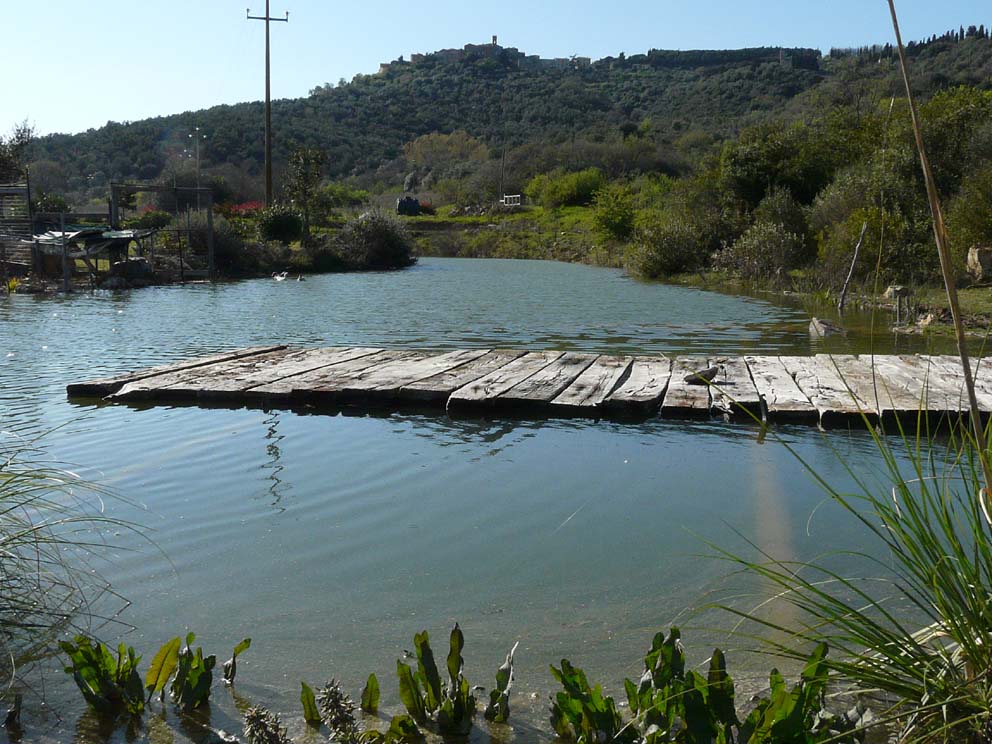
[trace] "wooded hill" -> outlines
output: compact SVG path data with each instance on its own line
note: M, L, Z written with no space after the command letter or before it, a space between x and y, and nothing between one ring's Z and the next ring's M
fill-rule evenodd
M531 143L606 142L634 137L650 142L658 156L650 167L677 171L693 158L694 149L709 147L751 125L774 119L811 116L824 105L898 91L897 69L891 49L887 46L820 54L817 50L768 48L721 51L650 51L642 55L612 57L563 69L523 67L512 49L476 47L455 61L438 54L418 55L416 63L398 60L377 74L357 76L349 83L316 87L308 97L273 102L276 167L299 145L318 147L327 153L326 175L332 178L359 177L365 186L394 181L403 168L402 146L425 133L463 130L486 143L496 158L503 148ZM76 135L49 135L34 142L31 156L33 177L47 192L95 192L112 179L160 179L190 167L183 155L193 125L210 135L202 153L204 170L225 179L234 195L245 196L257 182L263 156L262 103L253 102L127 123L114 123ZM910 45L915 83L922 97L957 84L992 87L992 45L984 28L970 28Z

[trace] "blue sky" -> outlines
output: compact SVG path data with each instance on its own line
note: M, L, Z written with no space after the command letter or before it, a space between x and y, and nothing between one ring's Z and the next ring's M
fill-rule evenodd
M893 40L886 0L722 0L683 2L664 0L559 0L474 2L451 0L339 3L328 0L271 0L273 17L290 10L290 23L273 24L273 98L302 96L317 85L376 71L379 63L415 53L488 41L497 33L501 44L546 57L577 55L595 58L650 49L734 48L767 45L817 47L852 46ZM6 133L17 122L28 119L40 133L80 131L112 121L132 120L263 98L263 23L245 20L246 5L258 16L264 11L264 0L102 0L86 3L75 0L0 0L7 65L0 100L0 132ZM904 39L916 39L963 25L992 25L992 4L987 0L897 0Z

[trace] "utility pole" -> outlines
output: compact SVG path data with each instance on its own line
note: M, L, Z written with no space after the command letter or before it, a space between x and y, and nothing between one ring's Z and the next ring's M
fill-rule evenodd
M265 22L265 200L266 206L270 206L272 202L272 165L271 154L272 150L271 117L270 63L270 42L269 23L275 21L288 22L290 12L286 12L285 18L271 18L270 13L270 2L266 0L264 16L250 16L250 9L246 10L247 20L260 20Z

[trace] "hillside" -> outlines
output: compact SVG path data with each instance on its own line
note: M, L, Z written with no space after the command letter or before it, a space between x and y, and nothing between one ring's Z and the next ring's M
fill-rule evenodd
M276 167L296 145L318 146L328 154L327 175L332 178L362 177L365 184L397 178L403 144L429 132L463 130L489 145L493 152L529 143L603 142L637 133L676 160L687 141L713 142L734 135L747 125L814 110L824 96L833 99L859 94L879 96L897 83L887 46L821 56L816 50L767 48L724 51L650 51L646 54L598 60L559 60L538 64L513 48L471 45L463 50L446 50L384 65L378 74L357 76L349 83L315 88L309 97L273 102ZM262 166L262 103L254 102L127 123L114 123L76 135L50 135L35 142L33 177L49 191L79 193L104 191L107 179L159 179L190 168L182 153L193 125L210 134L202 154L205 171L224 178L234 193L247 194ZM988 88L992 83L992 45L984 32L961 39L935 38L911 47L918 87L924 95L962 82Z

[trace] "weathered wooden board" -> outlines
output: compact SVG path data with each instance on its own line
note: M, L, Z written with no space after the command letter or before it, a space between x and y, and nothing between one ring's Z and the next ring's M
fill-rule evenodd
M701 417L710 415L710 384L687 381L687 377L692 378L694 373L709 368L709 359L696 357L678 357L673 360L670 378L661 408L661 416L686 417Z
M744 360L739 358L718 358L710 361L719 366L720 370L710 387L711 403L712 409L726 416L738 415L746 419L754 417L760 418L762 414L761 400Z
M235 400L265 397L254 392L254 388L372 354L376 349L356 347L338 347L321 349L293 350L262 355L160 377L151 378L127 385L114 398L139 399L153 397L174 399Z
M565 389L551 401L551 405L562 411L569 409L590 413L596 408L601 406L626 375L633 361L631 357L616 357L600 355Z
M807 396L801 390L778 357L768 357L746 356L745 360L756 388L763 401L765 416L768 420L814 421L819 419L819 414Z
M811 357L784 356L779 358L799 387L816 409L822 426L828 426L867 420L871 423L877 420L877 409L862 399L846 384L829 358L825 356Z
M496 404L505 407L515 407L519 406L536 407L548 405L592 364L596 357L594 354L570 352L566 352L537 372L518 383L498 397Z
M962 408L967 407L968 399L963 369L959 358L948 356L918 356L907 355L898 357L899 362L918 370L920 375L930 380L937 379L943 385L951 389L962 402ZM982 411L992 411L992 360L971 360L971 367L977 400Z
M631 365L628 375L613 392L608 395L601 405L602 409L616 412L642 413L656 409L660 404L665 394L671 375L671 360L664 357L635 357Z
M174 400L195 397L200 390L216 386L232 385L245 376L249 376L258 370L272 367L288 357L298 353L292 349L283 349L193 368L176 371L145 378L128 383L109 397L113 399L126 400L137 400L153 398Z
M118 391L126 384L150 377L204 366L288 348L284 345L270 345L241 349L168 364L113 377L97 379L79 383L72 383L67 386L67 394L71 397L104 397Z
M447 406L449 410L492 403L496 398L527 378L536 373L562 356L563 352L539 352L529 352L491 373L468 384L452 393L448 400Z
M487 350L461 350L419 358L415 357L401 359L365 370L341 384L338 391L339 397L354 400L385 400L402 398L401 391L404 385L412 384L429 377L450 372L486 354Z
M308 391L323 383L335 372L345 374L363 370L386 362L392 359L387 350L371 347L354 347L355 356L330 365L296 375L253 387L251 391L252 395L274 401L304 397Z
M461 366L403 386L401 392L404 399L428 402L435 401L442 403L446 402L451 393L491 373L504 367L509 363L523 356L526 352L513 350L492 350L480 357Z
M378 375L380 379L395 373L400 365L424 360L430 356L422 352L403 350L386 350L365 359L373 359L373 364L350 369L345 365L337 365L317 371L318 379L305 389L295 388L293 392L294 398L302 397L311 402L325 404L354 400L354 396L349 391L354 390L365 379L373 375ZM364 362L362 358L355 363Z

